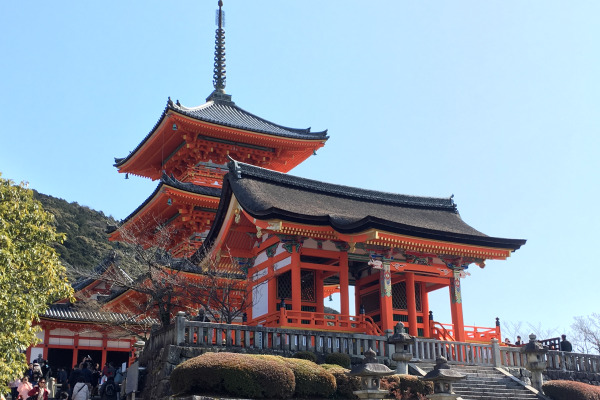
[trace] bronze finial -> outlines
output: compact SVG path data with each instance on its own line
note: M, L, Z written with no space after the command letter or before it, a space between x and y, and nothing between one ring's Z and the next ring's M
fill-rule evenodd
M224 92L226 84L226 68L225 45L225 33L224 29L225 21L225 14L222 8L223 4L222 0L218 1L219 9L217 10L216 21L217 29L215 39L215 47L213 83L214 88L218 91Z

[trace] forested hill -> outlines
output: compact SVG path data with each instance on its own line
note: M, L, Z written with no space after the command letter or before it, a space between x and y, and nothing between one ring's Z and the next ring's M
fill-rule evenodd
M108 241L106 231L107 225L117 225L116 221L102 212L93 210L86 206L82 206L75 202L70 203L64 200L40 193L34 190L34 197L42 203L43 208L55 216L57 231L66 234L66 240L61 244L56 244L55 247L59 254L62 262L67 267L71 266L85 270L94 268L108 253L112 249L116 247L116 243Z

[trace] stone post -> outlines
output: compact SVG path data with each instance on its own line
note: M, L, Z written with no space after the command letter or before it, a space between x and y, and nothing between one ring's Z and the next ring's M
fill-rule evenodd
M394 352L391 358L397 362L396 367L396 374L408 374L408 363L412 358L413 355L410 349L410 345L414 344L415 338L409 334L405 333L404 324L398 321L394 329L394 335L388 338L388 342L394 345Z
M177 314L176 319L176 341L177 345L181 345L184 344L185 340L185 324L186 320L185 316L185 312L181 311L180 310Z
M491 341L492 351L492 356L493 366L496 367L501 367L502 365L502 361L501 356L500 347L498 339L494 338L493 337Z
M536 335L530 333L529 338L529 343L520 349L525 354L526 362L526 367L531 373L532 386L541 392L543 383L543 372L547 366L547 359L548 347L541 344L540 342L536 341Z

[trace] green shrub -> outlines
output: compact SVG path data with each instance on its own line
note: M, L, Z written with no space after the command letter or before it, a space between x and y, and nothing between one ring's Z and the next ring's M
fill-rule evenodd
M344 368L350 368L351 364L351 360L349 355L342 353L330 353L325 356L325 363L338 365Z
M181 364L174 369L170 377L171 389L176 395L187 394L221 393L248 398L288 398L293 395L295 388L295 379L294 374L290 368L282 368L282 364L272 360L259 358L250 355L221 352L223 353L207 353L189 360Z
M282 367L286 367L292 370L295 378L295 397L328 397L335 393L336 387L336 381L334 376L319 365L307 360L292 358L286 358L278 356L262 355L255 356L267 360L272 360L278 362Z
M335 377L337 389L333 396L334 399L358 399L358 397L352 393L355 391L360 390L360 378L356 376L349 376L348 373L350 370L334 364L322 364L321 366Z
M558 380L553 380L544 383L542 387L544 394L550 397L554 400L600 400L600 387L574 381Z
M393 375L382 378L381 383L381 388L385 390L389 390L395 399L410 400L417 400L433 392L433 386L431 382L420 380L416 376L396 374L398 375Z
M317 363L317 359L318 359L316 354L310 351L298 351L291 357L294 358L308 360L312 362Z

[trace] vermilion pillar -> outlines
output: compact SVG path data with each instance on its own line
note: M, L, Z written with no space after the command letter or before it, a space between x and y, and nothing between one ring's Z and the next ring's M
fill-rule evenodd
M301 311L301 279L300 256L294 247L292 251L291 279L292 291L292 310L297 311Z
M464 326L462 304L462 300L460 282L460 270L454 270L449 289L450 291L450 300L452 321L454 329L454 336L456 341L465 341Z
M319 314L324 312L324 294L323 271L314 271L315 275L316 297L317 301L316 306L316 310Z
M381 328L384 330L393 330L394 326L393 313L391 275L389 262L384 262L383 267L380 271L380 296Z
M348 261L348 257L347 253L343 252L340 256L339 268L340 268L339 276L340 286L340 309L341 315L345 316L349 315L349 280Z
M415 284L414 273L410 272L405 272L406 286L407 307L408 317L408 331L410 335L416 336L418 335L417 322L416 299L415 288Z
M428 292L426 291L425 282L421 283L422 307L422 315L423 323L424 337L429 337L430 335L429 313Z

